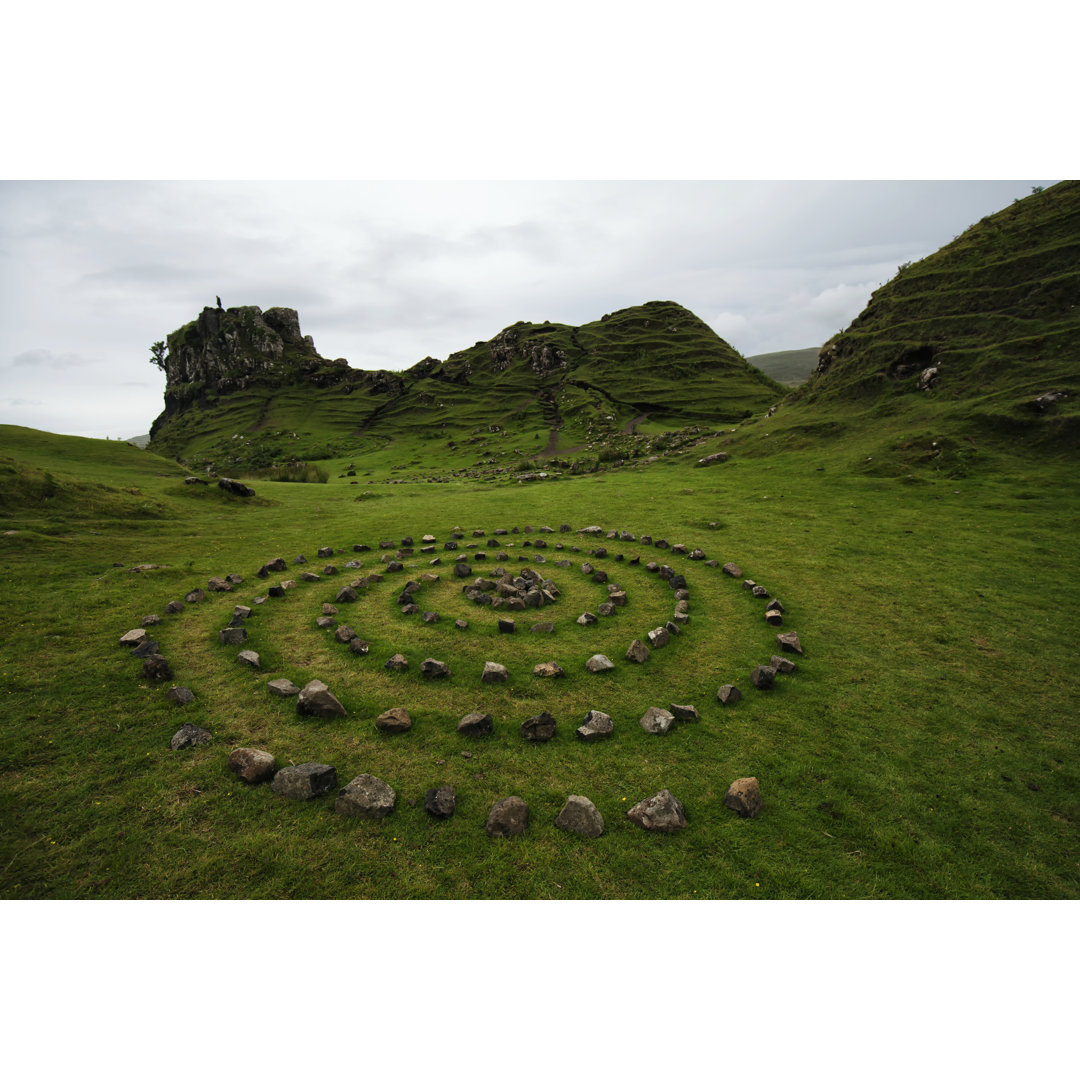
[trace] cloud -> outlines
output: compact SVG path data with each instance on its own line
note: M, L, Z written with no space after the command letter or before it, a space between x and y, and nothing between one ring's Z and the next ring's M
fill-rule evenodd
M38 399L8 399L6 403L10 406L15 407L35 407L40 406L44 403Z
M12 367L63 369L82 368L89 365L101 363L100 359L90 358L74 353L55 353L48 349L38 348L22 352L12 358L11 363Z

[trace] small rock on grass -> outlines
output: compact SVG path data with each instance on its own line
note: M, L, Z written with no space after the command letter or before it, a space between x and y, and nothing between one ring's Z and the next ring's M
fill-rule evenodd
M740 700L742 696L741 691L734 684L725 684L717 690L717 700L723 705L734 704Z
M700 719L700 715L695 706L688 705L669 704L669 710L674 716L677 721L696 721Z
M229 755L228 764L231 771L235 773L244 781L248 783L256 783L268 781L273 777L275 770L275 758L266 751L254 748L237 748Z
M301 715L324 718L343 717L347 715L345 708L329 689L327 685L319 680L312 680L301 690L297 700L297 712Z
M180 706L188 704L194 701L194 694L189 688L181 686L174 686L167 690L165 695L168 700Z
M400 707L393 707L380 714L375 721L375 726L382 731L393 734L410 730L412 725L411 718L407 711Z
M544 711L539 714L531 717L522 722L520 729L523 737L526 741L539 742L546 742L554 736L556 728L556 721L548 711Z
M760 690L767 690L771 689L774 683L776 674L775 670L770 666L766 665L758 665L752 672L750 677L753 685Z
M669 790L664 789L656 794L638 803L627 812L627 816L636 824L645 830L669 833L683 829L688 825L683 805Z
M272 695L283 697L298 695L301 689L289 680L284 678L281 678L268 681L267 688Z
M494 729L493 720L490 714L478 712L470 712L461 719L457 726L457 731L462 734L474 737L479 737L492 734Z
M211 742L212 734L207 730L192 724L185 724L173 735L170 741L170 748L175 751L198 745L202 745Z
M306 800L317 797L337 786L336 767L314 762L307 762L299 765L286 767L276 772L270 788L278 794L291 799Z
M671 712L665 709L653 706L649 708L640 719L640 725L646 732L657 734L663 734L668 732L674 724L675 718Z
M519 796L510 796L496 802L490 811L485 828L487 835L491 837L507 837L524 833L528 824L529 812L527 804Z
M613 722L611 716L598 710L590 710L585 717L584 723L576 729L577 736L584 741L594 741L611 736L613 732Z
M604 829L603 817L593 803L586 796L570 795L555 821L556 827L590 838L600 837Z
M776 643L781 646L782 650L786 652L790 652L802 655L803 651L798 635L794 630L776 635Z
M608 657L602 654L595 654L586 661L585 666L588 671L592 673L600 673L614 669L615 665Z
M343 816L378 820L384 818L393 810L396 803L396 792L389 784L370 774L361 774L349 782L340 792L334 807L335 811Z
M425 796L425 810L434 817L441 820L445 820L452 816L456 808L456 791L451 785L444 785L437 788L428 789Z
M744 777L733 781L724 797L724 806L736 811L741 817L748 818L756 817L760 813L763 803L757 779L753 777Z

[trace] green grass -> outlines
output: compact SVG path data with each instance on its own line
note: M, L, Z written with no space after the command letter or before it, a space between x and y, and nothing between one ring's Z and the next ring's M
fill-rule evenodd
M1077 679L1067 616L1080 600L1077 554L1059 539L1077 533L1077 484L1071 463L995 453L962 460L962 446L896 475L860 467L879 430L780 427L784 411L699 447L685 448L653 464L522 485L504 480L399 483L386 458L354 487L332 460L328 484L256 484L256 499L233 500L216 489L186 486L176 465L126 446L3 428L0 455L15 463L2 482L5 620L3 624L0 895L9 898L243 897L522 898L1076 898L1080 893ZM644 532L733 561L782 600L807 652L768 695L749 687L749 670L775 651L759 602L716 569L641 545L558 533L543 537L583 551L542 551L562 595L554 607L517 613L518 634L497 635L492 610L468 604L445 564L420 596L443 617L431 627L401 615L394 600L406 578L427 570L428 557L366 590L338 615L372 642L370 656L356 657L313 622L343 581L377 568L380 540L447 535L510 529L566 523ZM340 784L365 771L397 789L398 807L383 823L340 819L329 797L297 804L237 781L225 766L230 749L265 746L281 765L315 759L337 766ZM144 616L229 571L246 579L234 594L214 594L150 631L197 702L179 710L116 642ZM671 612L671 590L643 568L613 561L616 552L664 561L688 577L692 607L685 633L639 668L622 661L625 648ZM266 670L252 674L216 636L236 604L266 592L254 572L267 559L304 552L309 562L268 579L297 578L297 587L257 608L247 627ZM350 711L345 721L308 721L264 689L274 675L326 680ZM685 803L690 827L674 837L645 834L625 819L626 807L666 786ZM599 542L612 556L590 560L628 588L629 606L587 628L573 622L604 595L578 568ZM568 794L586 794L605 815L606 834L591 842L555 829L553 821ZM527 834L506 842L488 839L483 825L492 802L518 793L533 811ZM703 718L658 738L636 724L649 704L695 703ZM744 822L721 805L729 781L757 775L766 804L760 817ZM608 743L582 744L572 732L591 706L612 713L617 731ZM305 584L299 571L322 569L315 550L329 544L364 567ZM445 782L458 788L458 813L439 823L423 812L424 790ZM556 715L559 732L550 744L525 744L517 725L542 707ZM373 716L394 703L411 709L414 730L398 737L377 733ZM456 734L456 721L477 707L495 716L495 735L474 742ZM210 746L172 753L168 738L185 721L214 732ZM36 496L24 477L48 472L70 493L63 507ZM451 664L449 681L425 683L414 667L429 654ZM692 463L728 438L737 451L727 464L699 470ZM505 663L513 678L501 687L479 683L484 659ZM595 650L611 655L617 671L591 677L582 663ZM537 680L531 666L554 657L568 671L565 680ZM726 711L715 700L716 687L731 680L746 696ZM405 652L415 669L395 676L381 666L391 651ZM514 559L539 533L500 537ZM526 624L551 617L555 635L521 633ZM118 497L101 508L74 481ZM405 460L424 458L425 442L416 437Z

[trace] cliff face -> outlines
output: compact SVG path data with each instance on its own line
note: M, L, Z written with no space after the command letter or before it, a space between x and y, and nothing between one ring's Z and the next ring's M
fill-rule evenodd
M166 395L193 384L224 391L244 388L254 377L284 378L299 368L313 367L326 362L317 352L311 337L301 336L298 315L294 309L278 307L263 311L254 305L224 310L206 307L194 321L168 335L165 368L167 378Z

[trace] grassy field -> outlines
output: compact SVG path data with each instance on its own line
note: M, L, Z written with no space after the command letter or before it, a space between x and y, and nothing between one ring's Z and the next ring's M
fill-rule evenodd
M523 485L503 480L395 483L392 458L435 469L439 452L419 436L380 451L354 483L340 477L351 457L327 460L327 484L255 483L257 497L243 500L184 480L177 464L122 444L0 429L4 612L3 624L0 896L7 898L1077 898L1080 894L1078 683L1068 618L1080 599L1076 536L1080 503L1072 461L993 452L922 455L879 470L871 459L887 431L805 432L781 414L656 462ZM236 746L265 747L281 765L313 760L336 766L340 785L367 771L395 787L398 806L383 822L349 820L333 813L333 795L298 804L236 780L226 762ZM517 613L518 633L498 635L493 611L466 601L442 545L456 526L489 557L476 570L490 577L498 550L541 569L562 591L554 606ZM576 531L593 524L702 548L708 558L734 562L781 600L806 652L770 692L753 690L748 674L777 650L760 601L715 567L635 542L585 538ZM379 569L379 541L435 534L442 566L419 554L338 614L371 643L368 657L354 655L314 622L344 581ZM685 631L640 667L623 661L628 644L671 616L673 592L643 565L652 558L685 575L692 603ZM326 681L350 713L344 720L305 720L264 686L278 676ZM298 586L256 608L246 627L264 670L253 673L217 638L237 603L247 604L286 577ZM626 819L626 808L666 787L685 804L689 827L674 836L645 833ZM150 631L174 669L171 682L150 683L118 639L152 612L164 620ZM605 817L605 834L592 841L556 829L553 819L570 793L588 796ZM495 841L483 829L490 805L510 793L528 801L532 819L524 836ZM627 589L628 606L586 628L574 621L606 592L579 569L586 558ZM421 593L441 621L429 626L399 613L396 598L404 581L430 569L441 576ZM693 703L702 717L656 737L637 725L647 706ZM756 775L765 801L760 817L744 821L722 805L729 782ZM168 617L164 605L228 572L244 582ZM590 707L612 714L616 730L609 742L581 743L573 733ZM424 813L424 791L447 782L458 790L458 811L444 823ZM525 743L518 724L544 708L559 722L551 743ZM392 737L376 731L373 717L394 704L410 710L414 729ZM494 735L474 741L456 733L457 720L478 708L495 717ZM174 753L169 738L186 721L213 731L212 744ZM567 524L575 531L544 536L549 548L523 547L540 533L493 536L494 531ZM449 681L425 683L415 668L428 655L451 665ZM509 683L487 687L478 676L489 658L510 668ZM171 683L191 687L197 700L180 709L163 696ZM733 454L725 465L694 468L698 456L725 445ZM591 676L583 663L595 651L612 657L616 670ZM740 686L744 699L725 709L714 694L727 681ZM282 555L290 570L261 582L254 571ZM531 667L554 658L567 677L536 679ZM400 650L412 670L391 675L382 664ZM312 583L299 578L329 562L343 570ZM555 633L525 633L528 624L549 618Z

